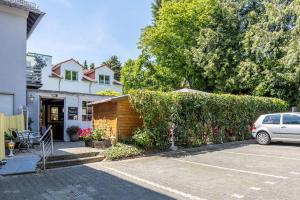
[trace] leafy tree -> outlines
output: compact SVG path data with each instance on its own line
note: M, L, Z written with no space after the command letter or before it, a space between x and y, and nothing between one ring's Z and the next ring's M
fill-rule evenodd
M95 64L93 63L91 63L89 67L91 69L95 69Z
M144 54L139 56L136 60L129 59L128 61L124 63L121 73L121 81L123 84L123 92L127 94L130 89L141 89L145 88L153 90L158 90L167 91L173 88L178 88L180 85L180 78L174 74L167 68L162 67L157 65L152 61L150 59L149 55Z
M103 90L105 91L100 91L96 93L97 95L106 96L120 96L119 92L111 90Z
M210 24L214 23L214 15L218 9L217 0L180 0L176 1L162 1L157 20L154 26L150 26L144 29L140 43L141 48L150 55L154 56L158 65L163 66L167 68L176 74L181 75L185 80L192 87L198 86L197 80L203 80L201 71L196 68L196 64L193 59L192 48L197 46L197 40L200 30L206 27Z
M246 29L242 41L244 53L244 58L239 66L237 79L242 90L247 93L251 93L255 95L264 96L269 96L278 97L290 101L290 103L295 104L299 95L299 48L294 41L299 40L299 20L297 16L299 16L299 1L281 1L262 1L260 5L263 12L258 16L258 20Z
M108 59L108 60L103 62L102 64L103 64L111 68L114 72L114 79L120 81L121 71L122 67L121 67L122 65L117 56L113 56Z

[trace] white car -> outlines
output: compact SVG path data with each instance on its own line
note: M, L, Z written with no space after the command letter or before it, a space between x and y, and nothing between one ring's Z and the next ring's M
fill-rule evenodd
M273 141L296 141L300 142L300 113L293 112L289 112L287 113L278 113L261 115L252 126L252 135L257 141L260 144L266 145Z

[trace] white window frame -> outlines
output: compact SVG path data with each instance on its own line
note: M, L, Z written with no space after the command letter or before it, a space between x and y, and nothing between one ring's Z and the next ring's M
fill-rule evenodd
M65 80L69 81L78 81L78 71L69 70L65 70ZM71 79L67 79L66 74L68 72L72 73L71 74ZM74 80L73 79L73 73L77 74L76 75L76 79Z
M110 76L108 75L100 74L99 77L99 84L104 85L110 85ZM100 76L103 76L104 80L103 78L103 82L101 81Z

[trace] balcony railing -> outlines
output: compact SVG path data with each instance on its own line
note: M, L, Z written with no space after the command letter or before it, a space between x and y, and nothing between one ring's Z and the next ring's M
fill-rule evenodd
M0 0L3 2L9 4L7 5L12 5L22 8L33 10L39 10L39 6L38 8L37 4L30 2L29 2L25 0Z
M26 69L26 77L27 87L29 88L33 88L37 89L41 87L42 85L42 69L38 67L34 66L27 66Z

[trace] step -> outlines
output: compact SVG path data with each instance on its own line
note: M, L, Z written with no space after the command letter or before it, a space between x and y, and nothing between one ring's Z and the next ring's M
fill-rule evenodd
M49 156L47 159L47 161L52 161L69 160L81 158L92 157L97 156L102 152L98 151L93 151L95 152L88 152L72 154L61 155L57 155Z
M49 159L46 163L46 168L48 169L64 167L72 166L76 165L80 165L89 163L98 162L102 161L105 157L104 155L98 155L96 156L95 156L79 158L72 159L62 160L49 161ZM39 162L38 167L39 168L41 168L41 162Z

